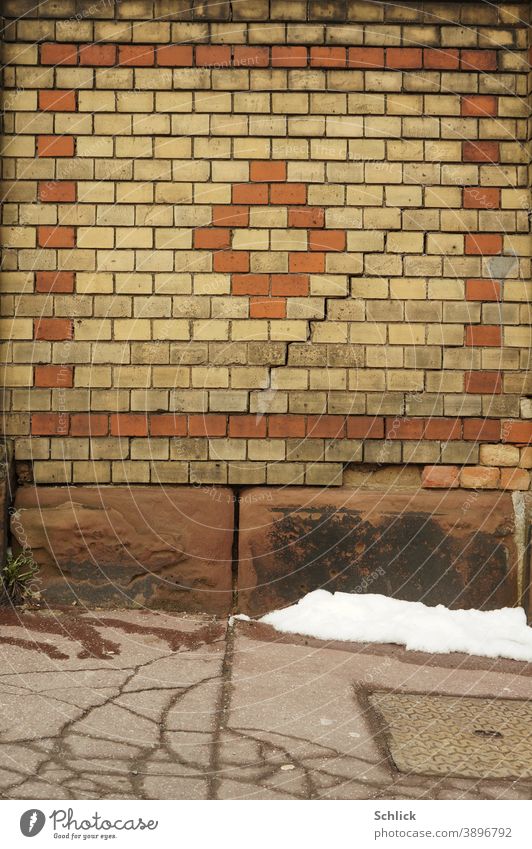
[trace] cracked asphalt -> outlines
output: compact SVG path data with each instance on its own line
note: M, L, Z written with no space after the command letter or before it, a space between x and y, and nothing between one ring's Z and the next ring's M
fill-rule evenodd
M432 656L392 646L328 643L282 635L261 624L151 611L27 612L4 610L0 615L0 799L482 799L531 799L532 782L518 777L494 780L398 772L390 756L384 731L367 698L375 688L410 693L436 693L468 697L532 699L531 668L524 663L449 655ZM417 746L417 729L413 728L408 745Z

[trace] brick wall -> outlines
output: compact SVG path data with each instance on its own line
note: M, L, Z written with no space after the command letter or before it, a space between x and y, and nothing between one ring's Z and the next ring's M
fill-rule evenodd
M261 0L227 3L131 0L87 2L4 0L3 318L6 435L13 438L20 479L40 483L118 483L341 484L351 464L415 466L425 487L529 489L531 461L530 312L528 4L321 2Z

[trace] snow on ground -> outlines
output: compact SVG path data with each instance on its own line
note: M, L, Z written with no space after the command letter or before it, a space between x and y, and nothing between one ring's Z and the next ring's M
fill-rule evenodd
M430 607L418 602L410 602L375 594L350 594L317 590L310 593L293 606L267 614L259 620L281 632L299 634L325 640L351 641L369 643L393 643L405 645L406 649L435 653L459 652L492 658L501 657L532 662L532 628L527 626L523 608L505 608L493 611L463 610L451 610L441 605Z

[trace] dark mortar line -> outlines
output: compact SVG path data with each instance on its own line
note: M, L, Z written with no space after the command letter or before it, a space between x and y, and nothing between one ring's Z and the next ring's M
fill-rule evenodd
M221 782L222 761L221 750L223 734L227 728L233 688L232 679L232 672L235 649L235 631L234 624L228 624L226 634L226 644L221 668L219 697L216 702L214 720L214 728L212 736L210 761L209 766L209 773L207 777L207 798L212 801L219 798L218 794Z

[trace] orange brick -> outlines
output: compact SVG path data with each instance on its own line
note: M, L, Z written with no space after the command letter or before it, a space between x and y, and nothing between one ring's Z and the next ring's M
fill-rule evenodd
M265 418L252 415L231 415L229 418L229 436L235 437L254 438L262 438L266 436L266 426L267 422Z
M286 181L286 162L282 161L252 161L250 167L250 179L254 182Z
M230 229L214 228L212 229L198 229L194 231L194 247L198 249L211 249L218 250L230 247L231 237L231 233Z
M339 230L309 230L309 249L312 251L340 251L345 250L346 240L346 236L345 231Z
M33 413L31 417L31 429L32 435L38 435L43 436L50 435L67 434L69 427L69 419L68 414L62 413Z
M34 383L36 387L73 387L73 369L71 366L39 365L35 366Z
M230 227L247 227L249 224L249 208L245 206L220 205L213 207L213 226Z
M187 434L187 419L185 415L163 414L154 414L149 417L150 436L183 436Z
M461 112L462 116L481 117L497 115L497 98L492 95L471 95L462 97L461 108Z
M69 271L65 272L55 271L41 271L36 273L36 291L43 293L68 293L74 291L74 273Z
M222 415L204 414L206 415L192 415L188 416L188 430L189 436L196 436L203 437L210 436L214 437L219 436L226 436L227 424L226 416Z
M391 47L386 49L386 67L398 69L414 69L421 68L423 64L423 57L421 48L395 48Z
M325 220L324 212L323 208L315 207L307 207L303 209L289 209L288 216L288 223L290 227L298 227L309 228L316 227L320 228L324 226Z
M157 65L164 67L187 67L193 65L193 47L190 45L162 45L157 47Z
M463 190L463 202L464 208L495 209L500 208L500 189L494 188L479 187L465 187Z
M112 436L148 436L148 424L146 415L141 413L137 414L133 413L119 413L110 415L110 430Z
M385 63L384 60L384 49L380 47L350 47L348 53L348 65L353 68L383 68Z
M297 273L323 273L325 270L325 253L319 253L293 252L295 253L289 253L289 271Z
M281 319L286 317L286 301L281 298L262 298L251 298L249 307L250 311L250 318L269 319Z
M470 325L466 327L466 346L497 347L502 345L502 331L500 326L496 325Z
M493 71L497 70L497 56L495 50L481 50L465 49L461 51L461 69L469 71L477 70L480 71Z
M424 48L423 67L427 69L444 70L453 70L458 68L459 64L459 53L458 49L454 48L438 49Z
M110 44L87 44L80 46L79 54L80 58L80 65L85 66L113 66L116 62L116 45Z
M532 422L528 421L503 421L502 426L502 442L509 443L527 445L532 441Z
M478 234L467 234L465 241L465 251L466 255L493 255L500 254L502 250L502 236L497 234Z
M243 251L220 251L214 255L213 260L214 272L249 272L249 252Z
M57 90L52 89L48 90L43 90L39 92L39 109L43 111L65 111L67 112L76 110L76 95L74 91L70 90Z
M418 440L422 438L425 424L424 419L386 418L386 438L390 439L413 440Z
M421 482L423 488L441 488L445 489L452 488L457 488L459 485L459 468L456 466L433 466L425 466L422 471Z
M70 431L72 436L107 436L109 427L107 414L92 414L80 413L71 415L71 429Z
M501 437L501 424L500 420L492 419L464 419L463 425L464 439L481 442L497 442Z
M424 439L437 440L444 440L444 441L461 439L462 435L462 423L461 419L431 418L426 421L423 436Z
M307 48L303 46L292 46L288 47L272 46L272 67L287 67L291 68L298 67L307 67Z
M469 394L500 394L502 391L502 378L500 372L490 371L473 371L464 373L464 391Z
M237 67L269 67L269 47L260 47L235 45L233 55L233 64Z
M236 295L267 295L269 291L269 276L266 274L244 274L240 275L236 274L232 276L232 293Z
M277 438L304 437L306 433L306 423L304 415L290 415L269 415L268 434L270 438Z
M306 297L309 293L309 280L307 275L285 274L274 274L271 278L272 296L295 297Z
M501 299L501 285L499 281L490 279L468 279L465 281L466 289L466 300L471 301L481 301L496 302Z
M307 436L313 438L344 438L346 431L346 418L342 416L326 415L309 415L307 418Z
M507 490L528 490L530 487L530 473L524 469L518 468L514 469L510 468L502 468L501 471L500 488Z
M498 488L500 477L500 473L498 468L479 466L470 466L461 468L460 479L461 486L465 488L478 489L494 489Z
M294 205L299 204L305 204L307 197L307 187L303 184L271 184L270 197L272 204Z
M349 416L347 419L347 438L367 438L380 439L384 437L384 419L381 417L359 416Z
M37 155L40 157L70 157L74 155L74 138L71 136L42 135L37 137Z
M74 44L42 43L40 50L41 65L76 65L78 56L77 46Z
M72 339L73 333L73 323L71 319L59 318L43 318L34 320L34 338L51 341L58 341Z
M268 203L268 185L238 184L233 186L232 199L233 203L238 204L261 205Z
M231 47L223 45L196 45L196 65L201 66L231 66Z
M462 143L462 150L463 160L467 162L498 162L500 157L499 150L499 143L492 141L467 141Z
M72 181L48 181L44 182L40 182L38 186L38 197L41 202L47 202L62 203L75 202L76 198L76 192L77 184Z
M119 57L118 64L122 66L137 67L144 67L153 66L155 61L155 51L153 45L129 44L119 46Z
M38 243L40 247L56 248L75 247L75 231L73 227L59 226L38 226Z
M311 47L310 52L310 63L311 67L317 67L338 68L345 67L346 63L346 49L342 47Z

